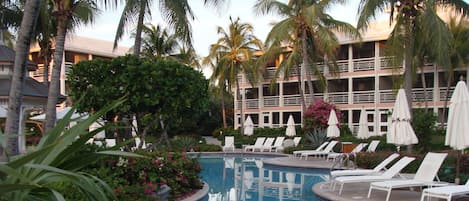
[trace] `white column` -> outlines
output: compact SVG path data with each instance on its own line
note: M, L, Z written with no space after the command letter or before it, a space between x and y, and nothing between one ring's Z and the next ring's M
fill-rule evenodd
M349 45L348 50L348 72L353 72L353 49L352 45Z

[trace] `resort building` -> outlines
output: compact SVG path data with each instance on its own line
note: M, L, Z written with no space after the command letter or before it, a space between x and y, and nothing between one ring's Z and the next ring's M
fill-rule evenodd
M126 47L118 47L113 51L113 41L108 41L102 40L73 35L66 37L63 57L63 61L61 65L60 86L60 93L66 96L67 94L67 88L66 75L68 70L72 65L84 60L91 60L97 58L107 59L111 59L116 57L125 55L130 49ZM30 76L42 83L44 79L44 62L40 54L40 48L37 44L33 44L30 50L30 58L33 62L37 63L38 68L34 71L30 72ZM50 74L52 71L53 60L51 59L49 67L49 75L48 77L50 81Z
M371 24L367 31L362 34L362 41L348 38L339 35L340 47L337 54L338 69L333 73L322 63L317 64L327 79L327 86L323 90L318 85L317 77L313 76L314 96L336 105L342 114L341 123L347 124L354 134L357 133L360 111L363 107L366 111L370 134L378 135L386 133L390 123L388 117L393 107L398 88L401 82L400 77L404 73L403 65L397 68L390 63L392 57L385 56L384 52L386 41L391 31L388 20L383 22ZM245 75L238 75L241 89L240 99L236 100L237 94L235 94L235 128L240 127L240 106L243 105L244 118L250 115L255 127L282 127L286 126L289 115L293 116L297 126L302 122L303 112L301 106L297 72L293 69L287 77L282 72L276 80L275 87L271 88L271 82L280 59L266 66L262 81L253 86L248 82ZM460 76L467 77L469 68L463 68L455 70L453 81L450 86L449 95L446 94L447 76L444 68L430 63L425 63L418 71L414 79L412 95L413 108L424 108L426 104L441 119L443 115L443 109L446 98L450 96ZM311 103L311 95L305 89L307 104L307 108ZM306 79L303 75L302 85L303 89L307 88ZM426 94L422 82L423 76L426 83Z

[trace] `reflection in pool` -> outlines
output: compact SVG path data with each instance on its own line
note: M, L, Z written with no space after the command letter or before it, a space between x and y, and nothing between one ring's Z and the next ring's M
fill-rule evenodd
M262 158L220 157L218 158L200 158L199 160L202 167L201 178L210 185L209 194L202 200L207 201L307 201L314 201L318 199L312 191L312 186L316 183L328 180L329 170L319 169L314 169L292 168L268 165L263 165Z

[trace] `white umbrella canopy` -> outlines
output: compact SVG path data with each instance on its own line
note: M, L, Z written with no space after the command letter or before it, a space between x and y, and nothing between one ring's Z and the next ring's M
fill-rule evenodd
M7 116L7 110L1 106L0 107L0 118L6 118Z
M451 147L456 150L462 150L469 147L469 137L466 133L469 129L469 93L466 85L464 81L459 81L457 84L450 101L451 102L449 107L447 127L446 133L445 144Z
M390 130L387 136L387 143L394 144L398 146L403 145L417 144L418 140L412 127L410 124L410 120L411 118L407 100L404 89L399 89L391 118Z
M292 115L289 115L288 122L287 120L286 136L292 137L296 135L296 132L294 119Z
M253 121L252 120L250 116L248 115L245 121L244 126L244 135L248 135L249 136L253 135L254 127Z
M329 116L328 123L327 133L327 137L332 138L339 137L340 135L340 131L338 127L338 122L336 114L334 110L332 109Z
M367 116L366 117L366 112L364 108L363 107L360 113L359 126L359 127L357 135L357 138L362 139L366 139L370 137L371 136L369 132Z
M57 111L56 114L56 120L63 119L68 112L73 108L71 107L66 107L62 109ZM85 113L80 113L74 112L71 117L71 119L76 119L81 118L79 119L84 119L88 118L88 115ZM44 121L46 120L46 114L44 113L45 114L38 115L30 118L31 120Z

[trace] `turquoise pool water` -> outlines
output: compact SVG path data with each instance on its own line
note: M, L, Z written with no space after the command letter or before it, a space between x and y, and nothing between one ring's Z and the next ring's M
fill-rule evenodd
M261 158L223 157L214 157L206 158L202 157L199 160L202 167L201 178L210 185L209 193L202 201L314 201L319 200L312 191L312 186L317 183L328 180L329 170L319 169L314 169L292 168L268 165L264 165Z

